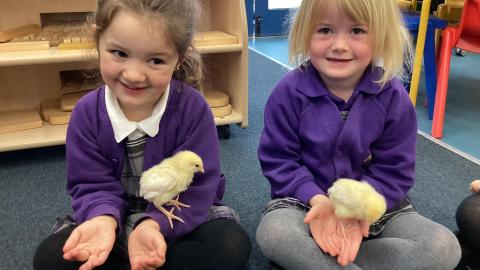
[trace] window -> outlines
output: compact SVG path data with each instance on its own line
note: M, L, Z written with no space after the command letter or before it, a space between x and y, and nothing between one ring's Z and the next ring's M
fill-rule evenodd
M268 0L268 9L281 9L296 8L300 6L301 0Z

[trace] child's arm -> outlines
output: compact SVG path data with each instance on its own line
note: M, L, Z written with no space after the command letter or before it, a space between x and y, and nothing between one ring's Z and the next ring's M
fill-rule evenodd
M304 104L310 103L304 96L297 94L298 92L294 87L288 84L289 81L294 81L290 73L276 86L269 98L265 107L264 118L264 126L258 149L258 156L263 173L269 181L271 185L272 198L287 197L294 197L307 204L314 195L320 194L325 195L326 191L322 190L315 182L314 176L307 167L302 162L302 153L304 144L301 140L299 133L302 115L302 108Z
M391 209L396 206L406 197L408 192L414 183L415 177L415 153L417 130L416 114L408 95L398 80L393 80L391 87L395 87L399 89L390 91L391 95L379 93L377 105L382 105L385 112L385 123L382 134L371 146L372 161L361 177L361 180L365 180L376 189L379 193L385 197L387 204L387 209Z
M98 122L97 107L97 100L102 96L100 91L93 91L78 103L72 113L67 132L66 152L67 158L67 191L72 197L72 205L74 212L74 217L77 223L81 223L94 217L102 215L109 215L115 218L118 224L122 224L122 220L127 207L124 197L124 190L122 184L115 176L116 160L109 160L100 149L100 140L97 126L104 123ZM122 226L117 226L117 232L121 231Z

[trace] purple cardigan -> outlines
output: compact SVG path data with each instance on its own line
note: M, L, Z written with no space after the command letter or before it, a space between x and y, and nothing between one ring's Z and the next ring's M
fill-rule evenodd
M167 218L150 203L146 213L160 224L161 231L167 241L178 238L190 232L205 220L211 205L220 205L224 192L225 180L220 172L219 145L215 123L210 108L198 91L173 79L166 109L160 122L159 133L153 138L147 137L144 156L144 171L181 150L190 150L196 152L203 160L205 173L196 175L190 187L182 193L181 200L193 207L175 213L186 222L176 224L171 231ZM66 146L67 154L67 191L71 195L75 221L79 223L100 215L112 215L117 221L121 229L128 206L125 199L125 193L120 178L125 160L125 142L117 143L114 138L113 129L106 110L104 86L83 97L73 110L67 132Z
M343 120L336 105L330 97L317 72L311 64L304 70L297 69L289 73L277 84L267 102L264 117L264 127L259 144L258 155L263 172L270 182L272 198L293 197L307 204L315 194L325 194L328 188L339 178L349 178L366 181L386 198L388 209L392 209L407 197L408 190L414 185L415 171L415 149L417 128L415 111L406 91L399 80L393 79L382 89L373 80L377 79L382 72L380 68L368 69L355 89L359 95L352 106L347 119Z

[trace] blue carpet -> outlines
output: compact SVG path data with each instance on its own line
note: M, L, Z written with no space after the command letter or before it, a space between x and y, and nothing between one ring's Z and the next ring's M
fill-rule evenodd
M65 193L65 148L61 146L0 153L0 242L5 247L0 250L0 256L3 260L0 269L31 269L31 262L34 250L38 244L47 235L56 216L70 212L70 199ZM261 253L255 241L255 231L264 206L269 199L270 189L269 185L262 175L256 153L258 141L263 124L263 111L265 102L272 88L286 71L282 66L250 51L249 66L249 126L245 130L232 125L230 139L221 140L221 154L222 168L227 177L227 186L224 201L235 208L240 214L242 224L251 237L253 248L249 262L246 269L269 269L268 261ZM468 185L471 179L480 176L480 166L442 147L419 135L417 150L417 182L411 193L411 197L420 213L446 226L452 230L456 230L454 216L456 207L462 199L468 195Z

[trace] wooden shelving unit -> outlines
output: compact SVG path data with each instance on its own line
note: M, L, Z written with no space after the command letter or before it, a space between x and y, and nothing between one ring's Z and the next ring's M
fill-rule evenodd
M245 4L243 0L201 0L202 10L201 32L218 31L237 38L237 42L232 44L217 43L209 41L207 45L201 45L196 48L202 54L205 62L207 79L215 89L219 89L229 95L233 113L229 115L215 118L216 125L224 125L237 124L243 128L248 126L248 43ZM91 67L91 61L96 57L94 53L83 50L61 50L53 47L47 50L7 52L0 52L0 114L8 114L9 111L33 109L40 109L40 104L48 100L60 98L61 81L59 75L60 71L82 69ZM56 13L65 13L90 12L95 9L96 0L85 0L81 1L71 0L2 0L0 4L0 30L7 29L29 24L41 24L41 14ZM67 125L51 125L44 122L43 127L5 133L0 133L0 152L7 151L64 144Z

